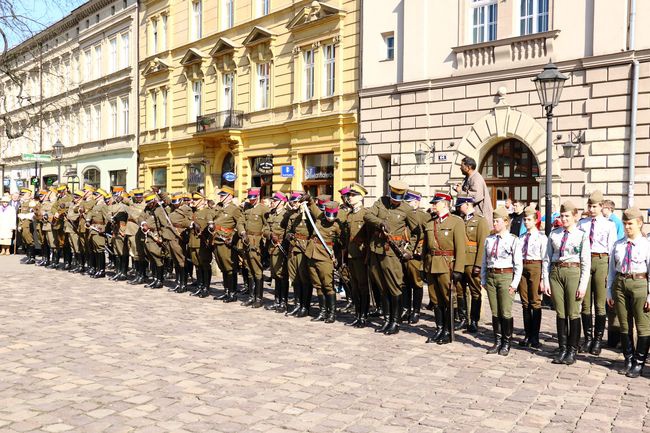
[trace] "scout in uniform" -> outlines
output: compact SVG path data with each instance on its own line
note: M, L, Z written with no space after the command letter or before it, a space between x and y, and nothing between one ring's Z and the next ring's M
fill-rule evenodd
M312 229L304 212L304 208L300 205L307 195L302 191L293 191L289 199L289 204L286 239L289 245L288 275L290 284L294 287L294 306L292 310L287 312L286 315L298 317L304 317L308 316L311 302L312 288L308 265L308 260L306 256L307 245L312 234Z
M492 315L492 323L494 335L494 344L486 353L507 356L510 352L513 329L512 304L522 273L522 253L518 237L510 232L508 227L509 217L507 210L503 207L498 207L493 214L493 225L495 234L486 237L481 268L481 285L486 288Z
M288 294L287 245L285 242L285 238L288 220L288 214L286 206L288 202L287 196L283 193L279 191L273 194L271 204L271 209L267 216L264 231L264 235L269 245L270 265L271 277L274 281L274 304L266 309L273 310L277 313L282 313L286 311L288 307Z
M546 254L548 239L537 227L537 210L533 207L525 207L524 212L524 225L527 232L519 237L522 250L523 268L522 276L518 288L523 310L523 320L525 332L525 337L519 342L519 346L537 348L541 347L539 340L539 334L542 316L542 306L540 293L542 288L542 262Z
M91 278L105 278L106 260L105 251L106 243L106 239L105 235L106 227L110 220L109 210L106 202L110 200L110 195L105 191L101 189L97 189L98 198L93 207L87 215L87 223L89 231L89 246L94 256L95 264L95 272L90 275Z
M161 228L158 224L158 219L155 214L156 211L162 204L158 202L158 195L152 192L144 197L146 206L141 218L140 228L145 238L145 250L148 262L152 269L153 280L144 286L148 288L154 289L163 288L164 276L164 242L161 235Z
M581 316L584 335L584 342L579 348L579 352L588 352L594 355L600 355L603 337L607 320L606 303L606 283L609 264L609 254L618 239L616 225L602 214L604 197L600 191L595 191L589 196L588 203L589 216L580 220L576 226L588 234L591 253L591 266L589 282L582 306ZM592 302L595 308L595 323L593 323ZM594 325L592 338L592 324Z
M625 237L615 243L609 263L607 285L607 302L610 307L615 309L620 323L620 341L625 361L624 368L618 372L628 377L635 378L642 374L647 358L650 342L650 240L642 235L641 230L643 226L643 216L638 208L628 208L623 215ZM633 343L633 328L635 324L637 335L636 350Z
M427 338L427 343L447 344L451 342L451 302L455 302L452 296L453 290L452 284L461 283L465 266L465 224L461 218L450 213L451 196L445 193L437 192L430 203L434 205L433 210L438 217L425 224L425 255L429 256L429 260L425 261L427 265L424 270L428 277L429 285L433 286L439 310L437 310L436 322L439 326L437 330Z
M403 200L409 185L400 180L392 179L389 183L390 193L376 201L374 205L365 212L364 219L371 234L369 270L371 279L381 290L383 308L385 323L375 332L383 332L388 335L397 333L399 329L398 323L401 319L401 307L400 303L404 282L403 261L413 258L411 254L403 250L403 246L408 244L410 240L409 230L413 231L419 224L415 213Z
M580 305L587 289L591 264L591 256L588 234L577 227L577 210L573 202L567 201L562 204L560 210L560 219L563 227L557 228L550 233L542 268L545 294L552 296L557 315L556 322L559 346L559 350L552 363L572 365L575 361L581 325L580 314Z
M245 247L245 258L251 280L249 280L249 289L252 295L243 305L258 308L262 307L263 303L263 276L262 253L264 246L264 242L263 231L266 224L266 218L270 209L266 206L260 203L260 188L249 188L247 197L249 205L243 214L244 230L239 234Z
M418 191L408 190L404 200L411 208L416 217L418 224L417 228L411 231L410 245L412 252L412 258L405 263L405 289L403 293L403 305L405 309L402 320L410 324L415 324L419 322L421 308L423 296L423 285L422 273L423 269L422 260L422 255L424 240L424 228L427 222L431 219L431 215L420 208L420 204L422 196Z
M24 188L21 191L21 198L19 211L17 216L19 221L18 228L21 238L21 242L24 248L27 258L24 264L35 264L35 255L33 231L35 222L34 219L34 212L36 205L36 201L32 199L32 194L30 189Z
M478 330L478 325L480 318L482 299L482 293L480 275L484 252L484 246L485 240L490 232L487 220L476 212L474 206L474 198L464 194L459 194L456 200L456 208L460 216L465 222L466 249L465 262L465 266L462 285L458 285L462 294L458 296L459 306L464 315L466 316L467 306L465 293L468 286L471 298L469 322L467 328L467 333L476 333Z
M244 231L244 223L241 209L233 203L234 189L229 186L223 186L218 193L219 197L219 209L208 229L212 232L212 237L214 244L214 253L217 264L223 276L223 285L225 290L223 295L214 297L215 300L222 300L227 303L236 301L238 257L236 246L239 238L238 233Z
M212 258L212 240L210 235L207 230L208 225L213 219L215 215L214 210L208 207L206 198L201 193L193 193L193 206L195 210L192 216L192 221L190 225L189 249L190 253L190 258L196 270L196 278L195 282L197 290L190 294L196 296L203 298L209 295L212 272L211 262Z
M144 221L146 204L144 198L144 189L135 189L131 191L132 199L132 203L128 209L126 232L129 249L129 253L132 258L134 271L134 278L128 284L135 285L146 283L147 260L147 256L145 246L146 240L145 235L140 228L141 223Z

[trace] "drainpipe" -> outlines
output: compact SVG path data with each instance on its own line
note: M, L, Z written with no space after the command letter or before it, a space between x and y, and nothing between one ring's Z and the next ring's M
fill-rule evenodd
M139 185L140 157L139 147L140 131L140 123L139 119L140 111L140 90L139 71L140 49L140 36L139 25L140 18L139 16L141 1L137 0L136 5L135 17L133 19L134 24L130 27L136 29L135 33L136 45L136 57L135 64L133 68L132 75L134 77L132 87L135 86L136 90L135 95L136 95L135 102L136 112L135 131L135 136L136 172L135 187L137 188ZM168 35L165 35L165 40L168 41Z
M629 166L628 173L629 177L628 192L628 207L634 206L635 170L636 149L637 139L637 131L638 92L639 76L639 62L636 58L635 49L636 0L630 0L629 31L629 50L633 53L632 68L631 111L630 120L630 137L629 160Z
M363 34L364 4L365 0L359 0L359 41L358 45L359 47L358 66L358 85L357 94L360 95L362 89L363 65L362 61L363 59ZM361 96L358 96L357 109L357 115L358 131L356 139L357 155L357 165L358 175L357 173L358 182L363 185L365 181L365 160L368 155L365 155L362 161L359 155L358 141L361 136Z

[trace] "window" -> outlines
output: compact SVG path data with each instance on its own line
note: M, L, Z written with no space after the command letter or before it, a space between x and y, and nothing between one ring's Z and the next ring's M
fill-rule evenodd
M127 0L123 0L123 8L126 9L127 7Z
M101 46L102 45L98 45L94 47L94 65L93 76L95 79L100 77L102 70Z
M126 96L121 98L122 110L122 135L128 135L129 133L129 103L128 96Z
M162 192L166 192L167 178L167 167L162 167L158 168L152 168L152 187L158 188Z
M86 169L83 175L84 179L84 184L89 184L96 188L100 188L100 184L101 174L99 170L95 168L88 168L90 169Z
M192 18L191 22L192 40L196 40L202 37L202 0L197 0L192 2Z
M222 29L227 29L233 27L234 23L234 0L222 0Z
M520 0L520 35L526 35L535 33L548 31L549 7L549 0Z
M110 49L109 68L109 72L111 73L116 71L117 69L117 38L112 38L109 42Z
M273 194L272 175L272 171L262 169L262 164L273 163L273 155L267 155L265 156L251 158L250 164L252 171L251 181L253 187L259 187L261 190L261 197L269 197Z
M91 49L89 48L84 51L84 81L85 79L87 81L91 79L92 73L92 64Z
M202 82L199 80L192 82L193 105L192 106L193 109L192 112L193 117L192 121L195 121L197 117L201 115L201 110L202 88Z
M158 91L155 90L151 91L151 128L152 129L156 129L157 127L157 113L158 109L157 102L157 92Z
M303 67L304 75L303 73L304 81L304 99L309 100L313 98L314 94L314 49L303 52L303 60L304 64Z
M92 140L95 141L100 139L101 133L101 104L96 104L92 106Z
M259 17L264 16L269 14L270 4L270 0L256 0L256 6L257 8L256 13L256 17Z
M166 89L162 89L161 92L161 101L162 105L161 109L162 111L161 126L163 128L167 127L167 111L168 113L167 102L168 90Z
M479 43L496 40L497 35L497 0L472 0L471 8L472 36L473 43Z
M126 189L126 170L117 170L113 171L109 171L110 187L112 192L114 187L121 187Z
M167 24L168 16L165 14L161 16L161 21L160 42L160 49L164 51L165 50L167 49Z
M95 23L99 23L100 19L100 15L98 14L96 14L95 19Z
M334 161L333 153L325 153L323 154L313 154L304 156L304 164L305 172L303 184L304 190L314 196L322 194L333 195Z
M85 131L84 134L84 140L87 141L91 141L92 121L90 110L89 106L84 109L84 117L86 125Z
M111 15L114 15L116 10L115 6L113 6L115 5L111 6ZM66 36L67 38L67 33Z
M329 44L324 47L324 84L325 96L330 96L334 95L335 91L335 70L336 52L336 48L334 44Z
M201 189L205 190L205 166L202 164L189 164L187 167L187 191L191 192L195 192L201 190Z
M129 54L130 53L129 46L129 33L125 33L121 35L121 67L123 68L128 67L130 63Z
M270 92L270 63L266 63L262 64L257 64L257 76L258 82L256 100L257 103L256 106L258 110L265 109L269 107Z
M151 50L151 54L153 54L157 53L158 49L158 24L157 20L152 20L151 24L152 26L152 39Z
M115 100L111 100L109 106L110 104L110 137L114 137L118 135L118 124L117 105L117 101Z
M385 48L385 60L394 60L395 49L394 42L394 34L395 33L391 32L383 35L384 42Z
M223 90L222 94L221 109L223 111L227 111L232 110L233 106L233 87L234 73L227 73L222 75L222 86Z

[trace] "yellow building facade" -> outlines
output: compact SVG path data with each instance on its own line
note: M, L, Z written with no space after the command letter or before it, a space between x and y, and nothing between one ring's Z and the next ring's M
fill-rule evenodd
M305 189L314 194L332 193L356 178L358 125L357 121L359 64L359 0L308 1L280 0L151 0L142 2L139 45L140 90L139 183L145 187L156 186L168 191L205 189L206 194L225 184L233 184L240 196L250 186L261 186L266 196L277 190Z

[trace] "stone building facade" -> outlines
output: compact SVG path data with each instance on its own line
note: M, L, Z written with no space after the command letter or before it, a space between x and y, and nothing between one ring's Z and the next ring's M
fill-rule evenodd
M544 203L546 163L546 120L532 79L550 59L569 77L554 113L552 162L554 204L569 198L583 205L585 196L599 188L621 208L633 202L640 207L650 207L648 184L650 177L650 29L640 24L650 19L650 5L639 1L634 14L627 2L516 0L491 1L447 0L432 2L421 0L368 0L364 1L362 51L363 70L360 97L360 134L368 144L360 150L363 180L370 188L372 198L386 193L386 180L391 176L400 177L429 197L439 190L448 192L461 180L460 161L465 156L473 157L490 187L494 204L507 198ZM636 138L631 135L635 69L638 74L636 121ZM630 169L631 142L636 146Z

